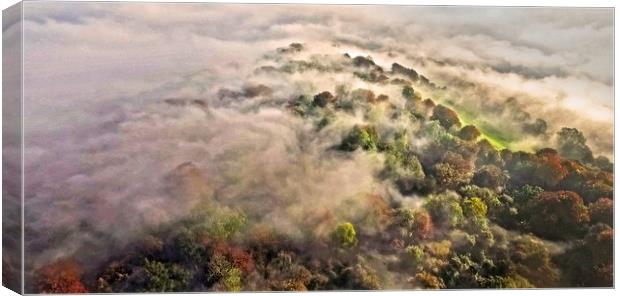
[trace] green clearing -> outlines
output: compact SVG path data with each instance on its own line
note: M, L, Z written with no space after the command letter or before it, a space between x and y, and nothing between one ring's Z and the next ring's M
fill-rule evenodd
M447 102L449 106L455 110L458 114L461 121L463 125L473 125L477 127L481 133L481 137L489 141L496 149L500 150L511 147L509 146L513 140L512 136L507 135L491 125L488 122L477 119L477 117L474 112L470 111L463 107L452 103L451 102Z

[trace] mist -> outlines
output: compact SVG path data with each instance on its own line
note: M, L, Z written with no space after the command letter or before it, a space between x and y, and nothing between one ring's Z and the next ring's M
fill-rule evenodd
M404 106L399 85L371 83L351 74L356 70L343 55L368 56L387 71L394 62L413 68L437 85L416 87L421 96L473 114L469 121L508 131L506 149L531 151L555 145L555 134L563 127L575 127L584 132L594 153L613 159L613 72L610 34L613 10L593 9L578 12L568 9L358 6L228 5L211 4L79 3L42 3L25 3L25 43L33 45L25 48L25 100L26 250L31 270L68 255L85 262L102 260L146 233L145 229L177 220L205 201L243 211L253 224L266 224L293 238L324 237L341 221L361 221L373 211L359 201L378 193L389 202L398 202L413 208L421 206L417 196L403 196L391 184L377 179L384 162L382 156L359 152L346 155L333 149L353 126L371 122L377 125L380 133L389 134L399 125L415 125L408 120L383 122L383 116L365 117L362 111L345 115L322 130L287 110L288 102L301 95L312 96L323 91L370 89L376 94L386 94L391 104ZM523 125L540 118L548 124L545 135L525 134ZM312 61L322 67L301 70L289 65L297 61ZM301 51L285 51L293 41L304 45ZM413 138L412 142L423 151L425 139ZM503 110L497 109L511 97L515 102ZM368 224L364 231L381 231ZM269 91L255 91L260 84Z

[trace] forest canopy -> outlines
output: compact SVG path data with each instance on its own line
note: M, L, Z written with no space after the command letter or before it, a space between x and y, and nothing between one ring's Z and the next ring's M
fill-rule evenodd
M102 261L94 268L83 270L75 258L67 257L40 267L36 272L37 291L50 293L200 291L372 289L395 288L520 288L578 286L590 287L611 285L613 220L613 176L609 161L593 154L584 135L578 129L565 127L558 131L556 145L531 152L496 148L484 138L485 132L473 124L463 124L457 111L441 103L441 98L421 99L433 93L437 86L417 71L395 63L390 70L384 70L369 57L346 55L337 59L340 71L351 70L355 79L366 80L371 73L381 73L386 79L372 82L391 95L377 95L369 89L351 89L344 86L294 94L275 107L310 126L302 136L312 143L313 139L330 138L332 145L321 145L323 161L367 157L378 169L368 178L397 192L381 191L374 185L346 198L323 205L311 195L291 204L284 215L300 215L300 219L267 221L260 216L278 212L260 212L256 197L238 195L240 203L229 203L212 187L214 183L202 168L191 162L181 164L167 175L169 192L181 200L194 200L188 214L147 231L142 239L128 244L114 256ZM267 100L279 94L266 84L248 85L239 90L219 90L220 100ZM291 59L279 70L286 74L310 71L333 71L320 60L304 61ZM278 50L276 61L304 51L304 44L294 43ZM316 186L329 176L319 176L299 186ZM180 105L174 101L174 108L211 108L204 105ZM544 124L539 122L530 129L546 133ZM240 190L256 185L238 183ZM285 221L289 221L291 229L279 227ZM223 170L224 175L236 172Z

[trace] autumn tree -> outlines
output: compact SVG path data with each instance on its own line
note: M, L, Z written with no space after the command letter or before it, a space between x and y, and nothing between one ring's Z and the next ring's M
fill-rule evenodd
M546 148L548 149L541 149L536 153L537 159L535 166L535 170L533 173L534 181L539 184L546 188L552 188L556 185L566 176L567 172L561 163L561 159L556 151L552 149Z
M503 157L507 168L511 176L511 182L513 185L520 186L527 184L538 186L548 190L554 190L560 181L567 176L568 172L566 168L562 165L562 160L556 150L549 148L545 148L538 151L534 154L523 152L503 152Z
M414 240L423 240L429 238L433 230L433 224L431 216L426 210L422 209L415 210L406 208L400 208L395 211L393 217L393 225L396 227L400 237L410 244Z
M425 289L440 289L445 288L444 284L441 278L438 277L426 271L421 271L423 272L416 273L414 277L413 281L416 285L421 287Z
M613 196L613 174L605 171L601 171L582 164L576 161L566 160L561 163L567 171L566 177L562 180L558 186L563 189L573 191L579 193L585 201L590 203L595 201L600 198L609 197Z
M591 219L591 223L595 224L596 223L604 223L610 226L613 226L613 201L608 198L601 198L588 206Z
M465 159L459 154L448 152L444 156L442 161L433 166L433 174L438 184L444 188L451 189L455 189L461 185L468 184L473 176L473 165L471 161Z
M89 293L81 281L81 276L82 274L81 269L75 261L71 259L62 259L40 268L37 272L37 290L41 293Z
M302 265L297 262L295 253L280 251L273 260L271 260L267 266L265 271L268 283L270 289L277 291L306 291L312 278L312 275L310 271Z
M480 131L474 126L472 125L467 125L460 130L458 134L459 138L460 138L466 141L475 141L481 135Z
M581 234L586 223L590 220L587 209L584 205L583 201L579 195L573 192L567 191L559 191L555 192L544 192L529 201L524 212L528 215L529 229L536 234L542 237L550 239L564 239L576 237Z
M223 291L240 291L242 286L242 271L238 268L223 255L217 254L211 257L207 266L207 273L206 284L215 287L216 290Z
M456 112L449 108L442 105L437 105L434 109L433 113L430 119L439 121L442 127L448 130L453 126L460 127L461 123Z

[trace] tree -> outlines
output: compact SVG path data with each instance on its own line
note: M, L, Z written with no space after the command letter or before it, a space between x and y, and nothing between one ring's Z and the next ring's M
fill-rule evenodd
M582 132L575 128L571 128L563 127L559 133L558 131L557 145L559 153L564 157L571 159L580 161L586 163L590 163L594 161L593 155L591 150L586 143L586 139Z
M460 127L461 125L460 121L456 112L440 104L435 107L432 115L430 119L439 121L442 127L443 127L447 130L453 126Z
M475 126L471 125L467 125L460 130L458 136L462 139L466 141L475 141L481 134L480 132Z
M234 267L238 268L245 274L249 273L254 270L255 264L254 260L252 257L252 255L245 250L239 247L229 245L228 243L218 243L212 253L216 255L221 255L226 257L227 261L234 265Z
M426 210L422 209L414 210L406 208L400 208L395 211L393 220L395 226L401 230L401 237L407 240L408 244L413 239L421 240L426 239L430 236L433 230L433 224L431 216Z
M281 291L305 291L310 283L312 275L305 267L295 262L295 254L290 252L282 252L284 251L278 253L276 257L272 260L271 260L266 268L266 272L269 285L272 290Z
M418 74L415 70L408 68L405 67L397 63L393 63L391 67L392 72L396 74L400 74L406 76L415 82L419 79L419 75Z
M502 226L514 229L520 229L522 230L526 228L528 219L527 206L529 202L535 199L545 190L537 186L525 185L520 187L508 190L506 196L509 202L503 212L503 215L496 215L496 220L501 223Z
M561 159L556 151L549 148L539 150L536 154L537 160L533 174L535 184L540 184L544 188L552 188L558 184L567 174L567 169L561 164Z
M366 57L360 56L355 56L357 57L353 58L353 64L358 67L368 67L375 66L375 64L371 57L370 56Z
M480 198L474 197L472 198L468 198L463 201L463 212L465 217L477 219L485 219L487 212L487 206Z
M550 239L564 239L576 237L583 233L585 224L590 220L587 210L583 203L583 201L579 195L573 192L567 191L559 191L555 192L544 192L529 201L525 210L528 216L529 228L532 232L542 237Z
M549 148L545 148L538 151L534 154L520 151L516 152L504 151L502 153L506 168L510 173L512 186L521 186L527 184L538 186L548 190L553 190L568 174L567 168L564 167L562 160L556 150Z
M352 290L376 290L381 289L381 284L378 277L373 269L365 264L361 263L358 263L353 266L345 269L340 277L340 282L344 284L342 288Z
M374 102L375 100L375 94L371 90L365 89L356 89L352 91L350 95L353 100L356 100L364 102Z
M224 256L216 253L210 260L207 267L207 285L213 285L217 290L230 291L240 291L242 286L241 281L242 271L236 267Z
M481 288L480 284L481 276L479 275L480 265L467 255L463 254L450 258L448 265L443 268L441 272L441 276L445 284L446 288Z
M536 287L554 287L559 277L559 269L553 264L549 250L541 240L531 235L517 236L516 239L512 240L508 249L510 253L511 268L519 275L525 278Z
M613 172L613 163L610 162L609 158L608 158L604 156L599 156L594 160L594 164L602 170L609 172Z
M600 198L613 197L613 174L608 172L604 171L584 165L576 161L566 160L561 163L567 170L566 176L557 187L567 190L575 191L581 195L585 202L589 203L594 202Z
M420 186L425 176L421 163L415 153L411 150L405 132L396 134L395 139L392 143L383 144L382 149L385 155L385 167L382 173L382 175L395 181L401 192L410 192L416 189L420 189Z
M335 97L328 91L324 91L314 96L313 104L316 106L321 107L325 107L330 103L335 101Z
M353 247L357 245L358 241L355 229L352 223L346 222L338 225L335 230L332 234L332 238L335 243L339 246L345 248L349 248Z
M145 259L143 267L144 271L144 281L142 290L146 292L179 292L184 291L188 288L190 277L190 273L186 271L180 266L175 264L153 261Z
M486 187L495 189L499 187L504 187L510 176L495 165L485 165L474 174L473 179L473 183L481 187Z
M414 235L417 239L422 240L429 238L431 236L433 229L433 224L432 219L429 213L422 209L417 211L416 211L412 230L413 228Z
M414 90L411 86L407 85L408 86L404 86L402 90L402 96L407 99L412 100L416 98L416 94Z
M414 279L414 283L415 283L419 286L425 289L440 289L445 288L442 279L428 272L424 271L423 271L416 274L415 273Z
M547 122L542 119L538 118L532 123L524 123L523 128L524 132L534 135L544 135L547 131Z
M476 162L476 166L480 167L489 164L494 165L500 168L504 167L504 162L500 154L487 139L483 139L478 142L478 150Z
M89 293L81 281L81 269L73 259L62 259L42 267L42 268L37 271L37 288L39 293Z
M372 126L365 126L361 127L356 125L342 141L339 147L341 150L348 151L354 151L359 148L361 148L365 150L376 151L378 147L379 141L379 137L374 127Z
M460 225L464 218L459 196L455 194L445 193L444 194L432 195L426 199L424 206L430 215L435 225L446 227L454 227Z
M610 226L613 226L613 201L608 198L601 198L592 203L589 206L589 210L592 224L600 223L604 223Z
M609 287L613 286L613 239L614 237L613 230L610 226L603 224L597 224L589 228L587 235L583 239L576 242L576 245L565 253L558 256L558 263L562 266L564 271L563 275L568 285L582 287Z
M444 156L442 161L433 166L433 174L438 184L444 188L451 189L455 189L464 184L468 184L473 176L473 164L469 161L465 159L459 154L451 152L447 152Z
M590 266L591 273L585 273L584 286L611 287L613 284L613 249L614 231L610 226L599 224L590 228L588 233L584 239L585 247L590 255L590 261L585 264L585 266Z
M405 256L406 255L405 261L405 265L411 267L415 269L421 269L421 266L419 266L422 262L424 254L424 253L423 249L419 246L415 245L411 245L406 248Z

